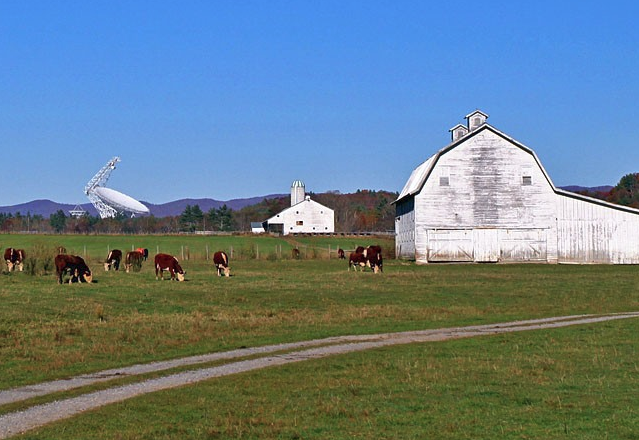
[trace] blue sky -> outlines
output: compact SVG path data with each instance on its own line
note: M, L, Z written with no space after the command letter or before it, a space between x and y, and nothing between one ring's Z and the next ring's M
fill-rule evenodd
M639 172L639 3L623 1L391 1L363 0L285 1L281 0L177 1L64 0L60 1L2 0L0 6L0 140L3 151L0 170L5 178L0 205L12 205L40 198L69 203L87 203L82 187L114 155L123 159L107 185L150 203L162 203L181 198L207 197L222 200L288 192L292 181L302 179L308 191L401 190L412 169L451 141L448 130L477 108L490 115L489 123L534 150L556 185L615 185L625 173Z

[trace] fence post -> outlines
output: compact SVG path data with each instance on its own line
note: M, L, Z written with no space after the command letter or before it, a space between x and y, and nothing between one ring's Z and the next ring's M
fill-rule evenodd
M209 258L209 247L207 243L206 248L206 259L208 262Z
M259 260L259 244L256 244L256 259Z

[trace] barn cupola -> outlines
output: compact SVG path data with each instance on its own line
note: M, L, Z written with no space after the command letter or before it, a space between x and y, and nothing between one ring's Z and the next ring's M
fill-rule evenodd
M303 201L305 197L305 187L304 183L300 180L295 180L291 186L291 206L295 205Z
M469 131L467 127L461 124L457 124L457 125L450 129L451 134L453 143L454 142L463 137L467 134L469 133Z
M475 110L475 111L467 115L465 118L468 124L468 131L472 131L476 129L485 123L488 115L484 113L479 110Z

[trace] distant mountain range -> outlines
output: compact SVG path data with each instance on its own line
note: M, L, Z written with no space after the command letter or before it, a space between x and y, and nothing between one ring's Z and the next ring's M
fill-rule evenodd
M226 205L229 209L238 210L261 202L265 199L270 199L283 197L287 197L289 194L272 194L264 196L223 201L206 198L196 199L182 199L162 204L154 204L146 202L141 202L148 207L152 215L159 217L176 216L183 213L187 205L193 206L198 205L204 213L213 208L216 209ZM26 203L10 206L0 206L0 213L11 214L19 213L24 216L28 213L32 215L42 215L45 219L60 209L69 217L69 211L74 209L78 205L59 203L49 200L36 200ZM90 203L86 203L79 206L93 216L98 216L97 209Z
M572 186L568 186L558 187L566 191L577 192L587 191L592 192L607 192L611 190L615 186L603 185L605 186L590 187L586 187L571 185Z
M288 197L288 194L271 194L263 196L222 201L208 198L194 199L182 199L162 204L155 204L143 202L155 217L177 216L183 213L187 205L193 206L198 205L205 214L212 208L216 209L226 205L229 209L238 210L259 203L265 199L270 199L284 197ZM0 213L22 214L41 215L46 218L61 209L66 215L69 215L69 211L74 209L76 205L59 203L49 200L36 200L26 203L10 206L0 206ZM593 192L607 192L614 186L581 187L583 186L570 185L559 188L569 191L574 192L588 191ZM79 206L93 216L98 216L97 209L90 203L86 203Z

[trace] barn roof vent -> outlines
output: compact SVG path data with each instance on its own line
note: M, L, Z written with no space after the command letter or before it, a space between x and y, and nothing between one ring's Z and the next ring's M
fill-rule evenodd
M453 142L456 141L464 136L469 133L469 131L467 127L461 124L458 124L449 130L451 133Z
M475 111L465 116L468 124L468 131L472 131L476 129L485 123L488 115L484 113L479 110L475 110Z

